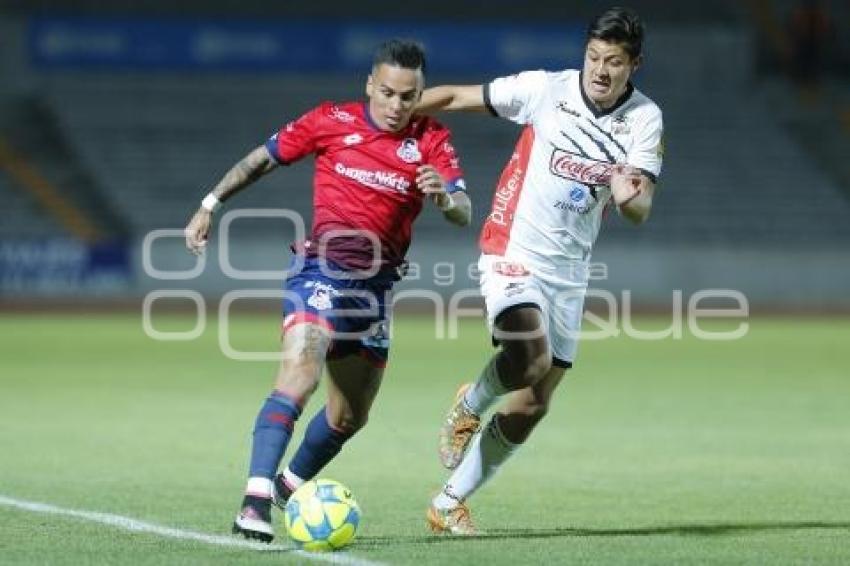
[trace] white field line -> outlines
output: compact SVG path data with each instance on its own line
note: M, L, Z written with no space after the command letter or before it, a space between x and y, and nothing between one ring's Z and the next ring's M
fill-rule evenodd
M231 536L214 535L164 526L114 514L64 508L43 503L16 499L0 495L0 505L32 512L64 516L107 525L111 527L129 531L149 534L181 540L188 540L213 545L235 548L242 548L259 551L283 551L310 561L357 566L382 566L382 564L355 557L348 553L331 553L325 554L305 552L290 545L269 544L239 539Z

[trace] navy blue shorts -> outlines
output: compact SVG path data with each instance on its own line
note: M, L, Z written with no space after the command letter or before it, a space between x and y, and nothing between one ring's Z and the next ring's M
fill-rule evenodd
M391 317L386 305L391 301L391 290L397 275L381 274L365 279L347 276L345 270L330 260L322 260L324 271L320 266L319 258L303 258L304 265L301 271L289 277L284 284L283 313L283 332L300 323L307 322L321 324L332 332L333 341L327 357L332 360L359 353L377 367L384 368L387 362L390 342L389 326Z

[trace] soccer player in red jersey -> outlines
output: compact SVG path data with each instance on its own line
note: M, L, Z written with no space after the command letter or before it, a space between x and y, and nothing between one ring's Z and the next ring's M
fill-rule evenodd
M367 102L323 103L289 124L235 165L207 196L186 229L187 247L194 253L202 253L211 229L213 213L221 203L279 165L286 165L310 154L315 155L314 218L309 241L296 243L294 262L303 262L303 267L285 282L282 358L274 389L261 408L255 423L249 475L242 505L233 526L233 532L265 541L272 541L271 504L283 505L293 490L316 475L341 449L344 443L366 423L368 413L379 388L388 353L389 293L398 276L410 243L412 226L426 199L433 201L449 222L462 226L469 223L471 208L449 130L433 119L412 115L424 87L425 57L419 44L393 39L378 47L366 85ZM303 442L282 474L276 474L296 422L327 365L329 377L327 402L309 422Z

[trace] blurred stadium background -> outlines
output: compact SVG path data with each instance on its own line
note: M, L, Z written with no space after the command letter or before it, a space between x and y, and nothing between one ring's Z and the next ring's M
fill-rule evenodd
M608 5L603 3L528 2L518 11L515 2L433 2L400 6L367 0L354 9L344 3L192 2L6 1L0 17L0 189L4 205L0 239L0 290L3 307L62 299L138 300L152 289L189 286L212 298L236 286L277 287L272 281L231 281L220 272L214 247L203 275L188 282L151 279L143 270L142 242L150 230L182 228L202 197L228 167L282 124L322 100L360 98L371 51L383 37L402 34L422 39L430 53L429 83L478 81L528 68L556 68L580 64L584 22ZM611 216L603 229L595 259L608 264L608 279L598 281L599 288L631 290L638 305L669 306L671 289L731 288L746 293L754 309L834 311L850 308L850 221L850 93L848 3L751 0L669 8L661 1L633 2L648 25L646 61L635 82L664 109L667 153L660 194L650 223L636 230ZM420 218L412 259L422 264L422 278L413 284L443 292L476 287L460 267L452 285L435 283L433 264L443 261L465 266L476 260L474 233L488 209L494 183L518 133L512 125L475 116L445 116L454 130L476 206L472 233L448 231L433 210ZM238 269L268 269L284 263L290 228L281 220L241 220L233 223L231 263ZM229 206L289 208L309 217L311 163L304 163L266 178ZM194 264L177 236L154 241L149 259L157 270L188 269Z
M426 316L400 313L393 360L369 427L327 472L352 486L365 510L364 533L352 552L389 563L438 564L605 562L642 563L848 563L850 437L847 339L850 329L850 10L847 1L749 0L678 3L632 0L647 25L646 61L634 82L663 108L666 126L666 161L652 218L637 229L609 215L593 258L608 270L593 286L616 294L628 289L634 306L651 314L669 313L675 290L687 298L703 288L743 291L751 308L751 331L744 340L720 343L695 340L636 341L627 337L586 343L568 389L520 460L477 498L476 517L494 532L471 544L474 556L459 555L460 544L437 544L423 532L423 504L442 476L429 441L458 381L473 376L491 351L480 317L464 321L459 341L437 340ZM22 514L7 497L115 513L210 533L225 533L241 487L252 419L274 371L273 362L244 364L222 356L213 327L194 341L159 342L142 333L141 304L153 291L174 290L178 297L155 302L154 327L180 333L193 327L194 292L212 317L222 295L235 289L279 290L279 277L234 279L222 270L218 232L199 275L175 279L196 265L179 234L202 197L229 167L283 124L322 100L360 98L374 45L392 35L423 40L430 56L429 83L478 82L524 69L580 65L585 22L610 4L543 1L301 2L202 0L0 0L0 466L0 563L231 563L282 560L124 534L75 521ZM421 268L401 289L423 289L443 298L478 288L467 272L495 182L519 132L512 125L482 116L442 116L453 129L476 211L471 230L450 229L432 209L419 218L411 259ZM230 266L239 270L283 270L293 227L280 219L238 219L228 239ZM310 160L266 177L225 208L286 208L310 218ZM240 350L277 348L278 304L244 300L233 307L264 314L236 318L231 336ZM641 328L666 328L670 318L642 318Z

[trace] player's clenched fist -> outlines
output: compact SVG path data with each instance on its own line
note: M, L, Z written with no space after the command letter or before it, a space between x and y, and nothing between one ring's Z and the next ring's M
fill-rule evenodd
M202 254L206 246L212 223L212 213L208 210L204 208L200 208L194 215L185 229L186 244L189 251L196 255Z
M442 177L432 165L424 165L417 168L416 186L424 194L429 195L435 204L440 208L445 208L451 203L450 198L446 191L445 183Z
M641 172L637 168L621 164L617 164L612 171L610 187L615 204L621 206L626 204L635 198L640 194L641 178Z
M416 185L423 193L427 194L444 193L446 189L444 181L442 177L432 165L422 165L417 170Z

